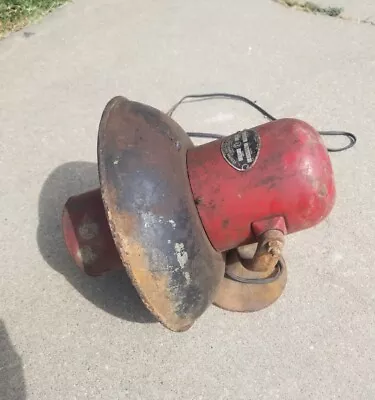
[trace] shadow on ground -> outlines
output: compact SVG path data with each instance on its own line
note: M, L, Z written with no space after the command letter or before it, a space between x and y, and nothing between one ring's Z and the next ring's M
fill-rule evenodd
M20 357L14 349L7 332L4 322L0 318L0 399L9 400L22 400L26 399L26 392L22 361Z
M84 297L100 308L118 317L131 321L145 323L156 322L153 317L144 306L125 271L119 271L111 272L101 277L94 278L85 275L76 267L65 246L61 224L61 216L64 204L71 195L77 194L99 187L97 164L85 162L71 162L58 167L49 175L42 188L39 198L39 224L37 234L37 241L41 254L49 265L64 276Z

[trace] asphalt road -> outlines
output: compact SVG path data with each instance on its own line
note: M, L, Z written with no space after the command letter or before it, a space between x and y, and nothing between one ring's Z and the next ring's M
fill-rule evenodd
M5 400L114 399L283 399L344 399L367 400L375 398L375 299L374 238L375 140L375 26L294 11L270 1L238 0L170 1L76 0L36 24L0 42L0 237L1 260L0 293L0 398ZM63 244L60 222L61 207L68 196L97 186L96 133L102 110L109 99L120 94L165 110L184 94L226 90L252 98L278 117L300 117L320 129L346 129L359 135L355 149L332 155L337 187L337 201L331 216L317 227L288 237L285 255L289 268L289 282L281 299L270 308L255 314L231 314L212 306L188 332L176 334L153 322L137 297L124 273L95 279L83 276L71 262ZM227 101L187 104L176 113L176 120L187 130L217 131L225 134L261 123L264 118L244 105Z

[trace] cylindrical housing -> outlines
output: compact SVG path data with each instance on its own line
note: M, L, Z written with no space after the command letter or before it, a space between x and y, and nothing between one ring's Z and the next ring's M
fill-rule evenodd
M284 217L288 234L311 227L324 219L332 209L335 198L335 187L331 162L325 146L318 132L307 123L294 119L280 119L191 149L187 154L187 161L190 183L196 205L205 230L213 246L219 251L223 251L256 241L255 235L252 231L252 223L277 216Z
M70 197L64 206L62 221L64 238L68 250L78 267L91 276L99 276L110 270L124 269L112 237L104 209L100 189L99 189L76 196Z

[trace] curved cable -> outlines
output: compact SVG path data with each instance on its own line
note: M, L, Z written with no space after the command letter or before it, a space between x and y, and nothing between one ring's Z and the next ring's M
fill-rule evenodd
M327 151L330 152L340 152L348 149L352 147L356 144L357 140L356 136L352 133L343 131L319 131L320 135L325 136L343 136L348 138L349 139L349 143L347 145L340 148L331 148L327 147Z
M175 110L183 103L187 100L199 100L203 101L216 98L217 99L227 99L245 102L245 103L249 105L258 111L266 118L271 121L278 120L253 101L243 96L234 94L218 92L218 93L197 94L187 95L181 98L177 103L173 105L167 113L167 115L172 116ZM352 133L341 131L319 131L320 135L325 136L343 136L349 139L349 143L341 148L331 148L327 147L327 152L340 152L348 149L352 147L356 144L357 140L356 136ZM187 133L190 137L207 138L219 139L225 135L212 133L192 132Z

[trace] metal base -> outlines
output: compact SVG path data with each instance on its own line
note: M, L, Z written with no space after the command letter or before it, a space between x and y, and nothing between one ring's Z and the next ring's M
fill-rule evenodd
M237 250L231 250L227 255L227 268L230 267L231 271L235 271L236 276L240 276L246 279L258 279L257 283L242 282L236 281L226 275L221 282L214 301L215 305L226 310L238 312L254 312L266 308L276 301L281 295L286 285L287 279L287 268L284 260L281 256L278 261L277 267L267 278L264 274L247 270L243 265L238 255Z

